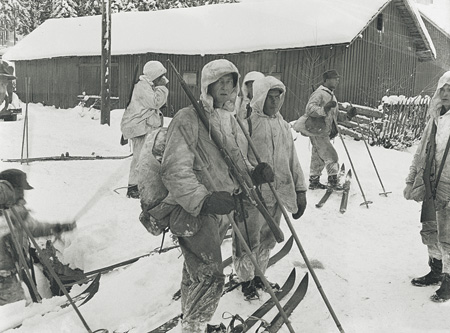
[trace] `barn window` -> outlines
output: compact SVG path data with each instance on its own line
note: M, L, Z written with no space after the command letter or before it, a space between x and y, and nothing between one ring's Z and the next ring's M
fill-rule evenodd
M197 72L184 72L183 77L184 81L190 86L197 86Z
M377 29L379 32L383 32L384 29L383 24L383 14L380 13L377 17Z

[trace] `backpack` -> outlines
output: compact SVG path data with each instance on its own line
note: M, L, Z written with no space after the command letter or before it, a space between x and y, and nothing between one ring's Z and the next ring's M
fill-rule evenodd
M176 206L167 204L162 202L168 195L168 191L162 181L161 174L161 163L166 144L167 128L161 127L149 134L146 138L140 154L138 165L138 186L140 194L140 199L142 212L139 217L140 221L151 234L157 236L168 229L169 225L169 218L170 214Z
M327 132L327 126L325 121L325 117L315 117L307 116L304 114L294 123L293 128L295 131L299 132L304 136L310 137L315 136L324 136Z

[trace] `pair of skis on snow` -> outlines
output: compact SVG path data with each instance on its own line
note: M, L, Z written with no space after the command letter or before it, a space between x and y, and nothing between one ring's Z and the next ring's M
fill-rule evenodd
M285 322L279 312L270 323L262 318L275 306L275 302L271 299L269 299L249 316L245 321L230 330L231 333L238 332L246 332L258 322L261 322L261 329L265 330L262 332L276 333ZM283 307L284 312L289 316L303 299L306 293L308 285L308 274L306 273L296 290ZM278 292L274 293L280 302L292 289L295 283L296 277L296 271L293 269L286 281ZM154 329L147 333L166 333L178 325L182 315L180 314L170 319L166 322ZM271 257L269 261L268 267L272 266L289 253L293 244L293 237L291 236L281 250ZM225 284L223 295L239 287L241 284L232 279ZM223 267L230 265L232 261L231 256L222 262ZM174 294L173 299L179 299L180 295L180 291Z
M346 174L344 182L342 186L343 190L341 199L340 210L341 213L345 213L347 209L347 206L349 193L352 177L352 173L351 168ZM318 203L316 205L317 208L321 208L323 206L334 191L331 187L327 187L325 193ZM343 163L340 169L340 171L338 175L338 182L340 182L340 180L345 174L345 167L344 163Z

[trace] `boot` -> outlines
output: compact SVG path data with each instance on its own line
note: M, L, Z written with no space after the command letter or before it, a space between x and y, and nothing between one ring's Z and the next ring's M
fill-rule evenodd
M442 260L430 257L428 263L431 269L429 273L424 276L412 279L411 282L414 286L422 287L425 286L436 285L440 283L442 279Z
M259 297L259 293L258 295L257 289L253 281L253 280L249 281L246 281L242 283L242 285L241 289L244 295L247 300L252 300L260 298Z
M256 288L265 290L266 288L260 276L255 276L253 280L254 284ZM268 281L269 284L274 291L276 291L280 290L280 286L276 283L275 283Z
M139 199L140 197L139 191L138 189L138 185L129 185L128 187L127 194L126 194L128 198Z
M328 187L334 190L335 191L342 191L343 189L342 185L339 184L339 180L337 176L338 175L329 175L328 178Z
M443 273L442 276L441 286L440 287L430 298L433 302L445 302L449 300L450 298L450 274L446 273Z
M206 333L214 333L218 332L223 333L221 332L226 333L226 326L222 323L218 324L220 325L213 325L207 324L207 326L205 332Z
M310 190L321 189L325 189L326 187L324 184L320 183L320 176L310 176L309 179L310 185L309 183L309 188Z

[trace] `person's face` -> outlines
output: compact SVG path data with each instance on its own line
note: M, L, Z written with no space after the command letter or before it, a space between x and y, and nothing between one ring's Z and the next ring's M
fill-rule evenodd
M331 90L337 89L336 88L340 81L340 79L338 76L337 78L333 78L329 79L326 80L325 85L327 87Z
M450 86L449 84L445 84L440 90L439 93L440 99L441 97L442 104L446 110L449 110L450 108Z
M253 82L255 81L249 81L245 83L247 90L248 94L247 92L247 97L251 100L253 97Z
M274 90L269 90L269 91L266 97L263 109L264 114L269 115L267 116L272 116L277 113L281 100L281 92L277 89L272 89Z
M161 77L156 78L153 82L155 86L161 86L165 85L165 81L166 82L164 78L164 75L159 76Z
M214 107L222 107L231 97L234 87L233 75L231 73L223 76L215 82L209 85L208 89L210 94L213 98L214 102Z
M0 79L0 104L2 104L6 96L7 90L8 81L6 80Z

